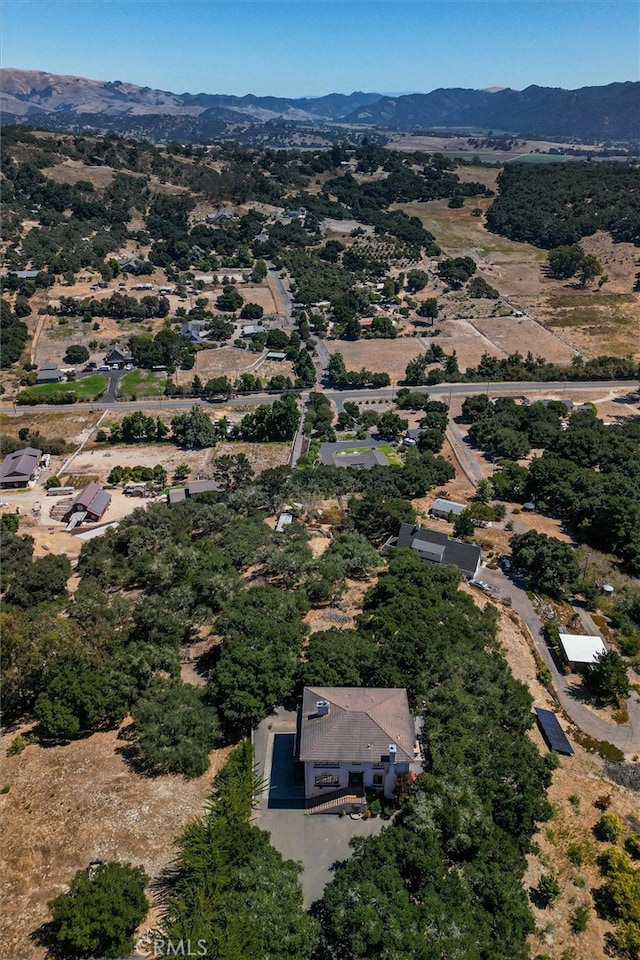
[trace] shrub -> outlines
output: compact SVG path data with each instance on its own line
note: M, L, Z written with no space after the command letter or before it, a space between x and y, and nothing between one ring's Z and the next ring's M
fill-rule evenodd
M19 735L18 734L11 742L7 750L7 756L11 756L18 755L27 747L28 743L26 739Z
M571 927L574 933L586 932L589 922L589 906L587 903L583 903L576 906L571 913L570 920Z
M553 874L543 874L540 879L538 884L535 889L535 893L540 904L543 908L547 907L559 897L561 891L560 886L556 878Z
M630 856L634 859L640 859L640 833L634 833L627 837L624 843L625 849Z
M596 838L602 842L610 842L615 843L621 838L623 831L623 823L621 817L615 814L605 813L594 826L593 831Z
M99 865L94 871L79 870L72 880L69 892L50 901L49 905L55 926L57 943L67 957L86 956L121 957L133 948L133 934L148 912L148 902L144 891L148 878L141 867L113 862Z

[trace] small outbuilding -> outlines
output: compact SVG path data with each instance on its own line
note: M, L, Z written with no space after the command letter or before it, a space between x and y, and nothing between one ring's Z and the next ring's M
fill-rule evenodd
M459 517L466 508L464 504L457 502L441 498L437 498L433 503L429 512L434 517L442 519L449 519L450 516Z
M560 633L559 637L563 658L572 671L580 671L593 664L608 650L601 637L566 634Z
M284 532L286 528L292 524L293 520L293 515L287 512L283 512L279 517L275 528L275 532L280 533Z
M183 501L201 493L216 492L221 489L221 485L219 481L214 479L197 479L189 482L186 486L171 488L168 492L168 502L171 504Z

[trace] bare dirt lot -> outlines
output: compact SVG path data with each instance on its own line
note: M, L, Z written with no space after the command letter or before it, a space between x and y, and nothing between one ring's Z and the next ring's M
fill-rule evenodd
M10 791L0 797L4 827L2 849L3 907L1 924L3 955L8 960L42 960L48 953L29 938L48 918L47 901L65 891L75 872L86 867L93 860L119 860L143 865L150 877L156 877L174 856L173 843L190 820L201 813L204 799L210 794L213 775L220 768L228 751L213 751L210 772L192 782L176 777L146 778L131 772L120 752L127 742L118 740L116 731L101 733L66 745L48 748L30 744L19 756L6 757L6 750L15 735L29 728L7 733L0 741L3 762L3 783Z
M234 347L224 347L217 349L205 349L198 353L195 367L191 370L178 370L176 375L179 385L189 385L196 374L202 379L225 375L232 381L241 374L245 372L252 372L264 382L268 381L272 377L280 374L284 376L294 377L293 366L289 361L269 361L265 359L266 353L258 354L252 351Z
M362 340L358 341L326 340L322 342L330 354L341 353L348 370L359 370L363 368L375 372L387 372L393 383L403 379L407 363L425 352L426 347L416 338L400 338L393 340Z

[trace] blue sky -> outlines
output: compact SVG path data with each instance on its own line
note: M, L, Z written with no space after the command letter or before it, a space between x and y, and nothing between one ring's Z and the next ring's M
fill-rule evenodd
M388 0L353 2L311 2L246 0L242 2L154 0L1 0L2 66L82 76L100 80L121 80L174 92L312 96L359 89L384 93L427 92L438 87L471 87L508 86L519 90L533 83L569 88L640 79L640 3L636 0L555 0L493 0L443 0L439 2Z

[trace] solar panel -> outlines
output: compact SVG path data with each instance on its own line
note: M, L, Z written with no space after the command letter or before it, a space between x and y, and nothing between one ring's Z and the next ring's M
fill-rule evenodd
M535 711L540 729L549 747L559 753L567 755L573 755L574 751L560 725L556 716L552 711L536 707Z

